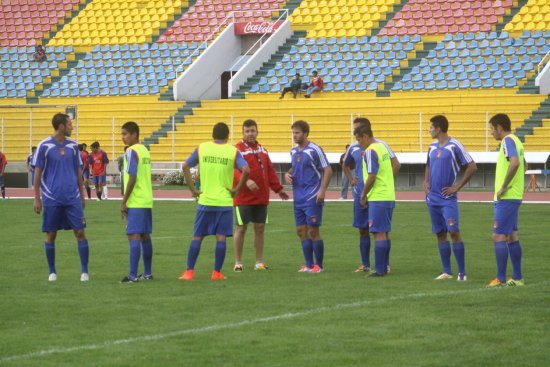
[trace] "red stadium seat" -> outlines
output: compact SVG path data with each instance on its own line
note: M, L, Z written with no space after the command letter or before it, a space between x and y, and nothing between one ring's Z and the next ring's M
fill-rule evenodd
M476 23L472 24L471 23L470 30L468 31L473 32L480 32L480 25Z

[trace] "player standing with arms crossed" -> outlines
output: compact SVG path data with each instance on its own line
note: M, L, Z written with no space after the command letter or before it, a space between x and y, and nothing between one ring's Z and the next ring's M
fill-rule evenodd
M507 114L497 114L490 119L491 133L495 139L501 142L496 168L495 179L493 240L495 249L497 268L497 277L489 283L487 287L514 286L524 286L521 264L522 258L522 250L518 236L518 226L519 208L521 204L524 191L524 148L518 137L511 133L511 122ZM508 256L509 254L513 267L513 276L507 280L506 276Z
M76 142L69 138L73 129L72 121L68 115L59 113L52 118L52 124L55 131L53 135L39 143L33 162L35 168L34 187L35 198L34 203L34 211L38 214L44 209L43 213L42 232L46 232L45 250L49 268L49 281L57 280L55 264L55 241L58 230L73 229L77 241L81 264L81 281L89 281L88 268L89 247L84 230L86 222L83 210L85 206L80 154Z
M109 160L106 153L100 149L100 145L97 141L91 144L92 154L89 155L88 164L90 165L92 172L92 182L95 186L98 200L102 200L102 190L106 183L106 173Z
M323 263L324 253L324 243L319 230L322 223L322 215L326 191L332 175L332 169L325 154L320 146L308 140L310 128L306 121L298 120L292 126L293 141L298 144L291 151L292 168L285 175L286 183L293 186L294 212L297 234L300 239L306 264L300 268L297 272L319 273L324 271ZM314 254L316 262L314 264Z
M459 212L456 193L466 184L477 170L477 166L462 144L456 139L449 137L447 132L449 123L446 117L441 115L436 115L430 119L431 123L429 131L432 138L438 139L430 145L427 156L424 185L426 200L432 223L432 232L437 235L438 246L443 267L443 272L438 275L435 280L452 279L451 260L451 246L447 237L448 232L453 242L452 250L458 265L457 281L466 281L464 242L459 233ZM466 166L466 170L462 178L457 184L453 186L461 166Z
M143 145L139 143L139 126L134 122L125 122L121 129L122 140L125 145L129 146L124 155L124 194L121 205L121 216L127 218L126 234L130 243L130 271L128 276L122 279L122 283L131 283L143 280L153 280L151 268L153 252L151 237L152 229L152 215L153 199L151 179L151 161L148 149ZM137 276L141 248L143 252L144 271L139 277Z
M250 119L243 122L243 139L236 146L247 162L250 169L250 175L244 187L234 200L237 223L234 238L235 264L234 271L243 271L242 254L245 235L249 221L253 223L254 233L254 245L256 262L254 270L267 270L268 268L263 262L264 232L267 219L267 209L269 202L269 192L270 188L284 200L289 198L279 181L274 167L265 148L259 144L257 140L258 132L257 123ZM241 174L240 170L235 169L234 186L238 185Z
M369 213L369 230L373 235L375 242L375 271L367 275L367 277L379 277L387 275L390 250L389 235L391 231L391 224L393 211L395 204L394 174L389 151L385 143L376 140L373 136L372 130L369 126L363 125L354 130L358 142L365 151L364 158L364 173L369 174L365 179L365 183L360 197L361 203L364 207L368 207Z
M221 271L226 256L226 238L233 235L233 198L241 191L249 176L250 170L245 160L237 149L231 145L227 144L229 129L225 123L221 122L215 125L213 129L213 141L201 143L184 163L182 168L186 182L194 197L198 198L198 204L194 227L193 238L189 247L187 263L187 269L179 279L184 280L192 280L194 276L194 267L199 254L202 242L206 235L216 235L215 262L211 280L225 279ZM190 168L195 166L199 163L199 172L202 191L197 190L193 183ZM242 174L237 186L233 189L234 173L235 168L241 170Z
M362 265L357 268L354 272L370 272L370 255L371 243L369 233L369 223L368 225L369 215L368 208L361 205L360 198L364 185L364 150L358 142L354 142L346 152L344 159L343 170L353 187L354 207L354 212L353 227L358 228L360 237L359 244ZM390 155L392 168L395 178L401 166L395 154L385 142L375 139L375 141L384 143ZM367 118L359 117L353 120L353 126L354 130L363 125L371 127L370 121ZM355 177L351 170L353 165L355 166ZM388 247L391 247L391 239L388 239ZM388 257L387 272L390 271Z

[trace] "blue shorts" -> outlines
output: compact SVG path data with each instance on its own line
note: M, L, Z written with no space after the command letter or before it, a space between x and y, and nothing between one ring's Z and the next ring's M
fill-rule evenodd
M518 230L518 226L519 208L521 204L521 200L502 200L494 202L494 217L493 234L502 234L506 235L514 233L513 232Z
M89 178L90 174L89 169L85 169L87 170L83 170L83 178Z
M98 184L105 183L106 181L106 177L105 175L102 175L98 176L93 176L92 179L92 183L94 184Z
M61 206L43 206L43 213L42 232L55 232L59 230L82 229L86 227L86 221L80 200L79 202L71 205Z
M126 234L148 234L152 233L152 208L127 208L128 216L127 214L126 229Z
M368 201L369 221L369 232L376 233L391 232L391 225L393 210L395 206L395 201Z
M220 209L211 211L207 209L206 210L198 209L196 215L194 226L194 237L203 237L209 235L218 235L233 236L233 216L232 207L217 207Z
M428 207L432 223L432 233L436 234L442 232L459 231L459 215L458 204L455 200L450 202L446 203L446 205L434 205L428 204Z
M2 177L4 176L0 177L0 184L4 184L4 177Z
M314 227L320 227L322 224L322 220L323 204L314 204L306 207L300 208L294 207L294 211L295 219L296 226L308 225Z
M354 200L354 206L353 211L354 215L353 222L353 227L358 228L365 228L365 229L369 228L369 210L361 205L360 201L358 198Z

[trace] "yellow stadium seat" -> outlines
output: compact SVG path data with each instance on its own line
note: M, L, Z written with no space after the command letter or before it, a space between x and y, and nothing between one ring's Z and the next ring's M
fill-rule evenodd
M513 23L509 23L505 25L504 30L508 32L511 32L514 28L515 27L511 24Z
M350 37L358 35L357 34L356 30L353 28L351 29L347 29L346 32L346 37Z
M292 14L293 16L297 16L301 15L302 9L299 7L295 9Z
M546 14L544 19L546 22L550 22L550 11L547 13Z
M332 20L332 16L329 14L327 14L323 16L323 20L322 21L326 23L327 22L333 21Z
M347 4L347 0L339 0L338 2L338 6L341 7L346 6Z
M362 20L365 21L369 21L371 19L371 15L368 13L364 13L362 17Z
M308 24L312 23L312 21L313 19L311 15L308 15L303 19L303 23Z
M320 12L319 13L324 15L325 14L329 14L330 12L328 7L322 7L324 8L320 8Z
M529 23L525 23L524 31L525 30L531 31L536 29L535 24L534 22L527 22Z
M547 24L545 21L540 21L542 22L537 23L536 28L537 29L543 30L547 29L546 23Z
M346 30L342 28L341 28L336 31L336 37L342 37L346 36Z
M350 20L351 20L351 16L349 12L345 12L347 13L344 13L341 19L342 21L346 22Z
M529 7L525 6L523 7L522 7L518 13L520 15L524 15L528 13L529 11Z
M335 37L336 35L336 31L333 29L329 29L327 32L326 38L327 37Z
M314 16L312 22L315 23L319 23L323 21L322 16L318 14Z
M336 15L334 14L339 14L340 11L338 7L333 7L329 8L330 10L330 14Z
M342 18L341 14L337 13L339 14L334 14L332 17L332 21L335 22L340 21Z
M303 23L303 19L301 15L297 15L299 16L294 16L292 20L292 22L299 24L302 24Z
M316 37L326 37L327 35L326 30L322 29L320 30L316 30L315 32L317 33Z
M343 29L344 27L344 23L342 21L338 21L337 23L336 21L334 28L340 30L338 29Z
M309 15L310 13L310 9L308 8L304 8L301 13L301 15Z
M363 37L361 36L367 35L367 30L364 28L358 28L356 32L356 37Z
M527 13L528 14L523 15L522 20L522 22L527 23L532 21L533 19L531 14Z
M528 13L533 14L535 14L539 13L540 10L538 6L536 5L529 7L528 12Z

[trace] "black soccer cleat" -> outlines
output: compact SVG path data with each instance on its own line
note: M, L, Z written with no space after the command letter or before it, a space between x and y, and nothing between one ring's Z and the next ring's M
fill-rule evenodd
M121 280L121 283L135 283L139 281L138 277L133 279L128 276L127 276L125 277Z
M141 274L138 276L138 280L140 281L149 280L153 280L153 276L152 274L148 275Z
M371 273L365 276L368 278L371 277L383 277L385 274L374 272L372 273Z

